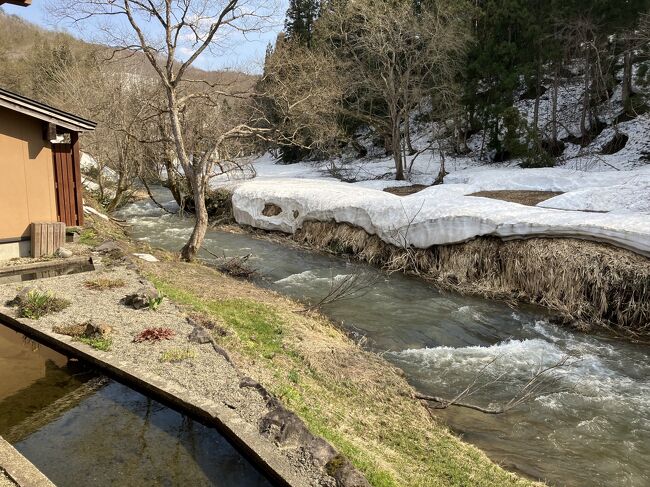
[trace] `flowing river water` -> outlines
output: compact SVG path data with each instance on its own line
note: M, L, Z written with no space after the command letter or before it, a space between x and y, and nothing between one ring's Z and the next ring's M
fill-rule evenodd
M316 301L329 291L331 281L353 273L375 274L379 279L366 295L328 305L323 311L350 331L366 338L368 346L405 371L408 380L422 393L452 398L474 381L482 369L478 382L482 386L463 401L485 407L495 407L508 401L531 377L535 370L555 364L565 356L571 356L571 366L550 373L547 393L502 415L492 415L457 407L439 410L438 416L466 440L480 447L492 458L506 467L557 486L650 486L650 348L605 336L580 333L551 324L544 310L525 306L512 309L503 303L442 292L421 280L396 273L388 275L370 266L319 253L299 250L246 235L209 231L204 245L213 252L230 256L252 254L250 264L259 271L261 284L303 301ZM133 225L132 236L162 248L178 251L191 232L192 219L165 214L149 201L139 201L120 212ZM155 195L170 206L170 194L158 188Z

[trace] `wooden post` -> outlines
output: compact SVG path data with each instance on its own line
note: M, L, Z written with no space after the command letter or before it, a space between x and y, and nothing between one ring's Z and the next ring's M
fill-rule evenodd
M66 241L66 225L62 222L36 222L31 224L31 256L34 258L51 255L59 248L65 245Z
M71 132L72 158L72 162L74 193L76 202L77 224L79 226L83 226L84 222L83 199L83 192L81 180L80 159L81 161L79 138L79 134L76 132Z

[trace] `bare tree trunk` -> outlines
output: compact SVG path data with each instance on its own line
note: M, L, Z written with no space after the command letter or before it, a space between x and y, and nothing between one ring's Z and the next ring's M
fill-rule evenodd
M585 56L584 77L584 83L583 88L584 92L583 99L583 103L581 113L580 127L581 135L584 139L588 136L587 121L587 115L588 115L591 98L591 91L590 87L591 75L590 77L591 67L590 47L587 47Z
M630 102L632 94L632 52L628 48L624 55L624 68L623 72L622 93L622 100L625 111L629 113L631 110L631 102Z
M179 206L183 207L183 197L182 192L180 187L180 183L176 174L176 168L174 167L172 159L166 156L164 163L167 174L167 182L165 186L170 190L175 201Z
M177 154L181 165L190 183L191 188L195 205L195 224L190 238L181 251L181 258L187 261L193 260L197 254L203 242L207 230L208 220L208 215L205 203L205 188L204 177L202 173L197 173L193 164L187 154L184 144L179 116L179 110L174 89L168 86L167 91L168 104L171 127Z
M404 169L403 164L401 136L399 123L401 119L398 117L393 118L392 140L392 144L393 158L395 163L396 171L396 180L405 180Z
M445 166L446 161L444 152L441 145L443 144L439 143L439 149L440 157L441 161L439 171L437 176L432 185L439 185L444 183L444 178L447 174Z
M417 151L413 147L411 138L410 127L410 118L408 112L404 117L404 134L408 155L414 155Z
M540 100L541 84L541 61L538 59L536 68L535 91L535 98L533 120L533 128L535 139L539 138L538 137L539 115Z
M187 261L193 260L198 253L203 243L207 229L209 217L205 203L205 187L201 180L200 176L194 173L190 179L190 183L192 187L192 192L194 196L195 210L195 224L190 238L181 251L181 258Z
M552 99L551 122L551 139L554 145L558 140L558 129L557 112L558 106L559 84L559 69L560 68L556 67L553 80Z
M124 193L127 188L122 175L120 175L116 188L116 191L114 196L109 203L106 208L107 212L112 212L119 207L123 198Z

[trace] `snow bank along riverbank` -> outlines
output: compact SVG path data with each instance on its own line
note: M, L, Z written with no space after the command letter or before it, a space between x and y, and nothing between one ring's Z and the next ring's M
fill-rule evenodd
M542 304L583 322L605 323L631 330L644 329L650 318L650 264L650 213L648 194L650 186L650 167L627 171L585 172L554 168L533 170L497 169L459 171L447 177L444 184L404 197L367 187L325 179L261 177L238 184L233 189L233 214L238 223L261 229L292 234L316 247L335 244L369 261L422 274L460 290L488 295L515 297L522 300ZM533 207L470 195L486 190L517 190L554 191L565 193ZM560 237L579 240L541 240L506 242L515 239L528 239L538 237ZM584 241L607 243L631 253ZM376 251L367 251L371 241Z
M272 180L253 180L237 186L233 195L234 216L238 223L264 229L294 233L307 221L332 221L357 226L391 244L404 247L427 248L431 246L460 243L480 236L493 236L508 238L539 236L576 237L611 243L650 256L650 213L603 214L565 211L546 208L533 208L513 203L465 195L497 186L467 184L434 186L412 195L401 197L373 189L354 186L347 183L301 179L276 179ZM271 211L267 205L276 205L278 209Z

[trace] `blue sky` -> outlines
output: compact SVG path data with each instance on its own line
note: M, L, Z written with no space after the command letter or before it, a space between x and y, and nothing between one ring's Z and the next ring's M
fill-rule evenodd
M245 38L241 37L229 47L216 54L206 53L198 59L195 65L200 68L213 70L230 68L260 73L266 47L269 42L274 42L278 34L282 29L283 18L277 18L264 32L251 34ZM14 14L50 30L62 30L87 40L94 40L92 28L85 30L82 35L76 32L67 25L53 21L48 13L46 8L47 0L34 0L30 7L21 7L3 4L2 9L9 14ZM278 12L282 13L286 10L287 0L277 0ZM54 4L57 0L49 0Z

